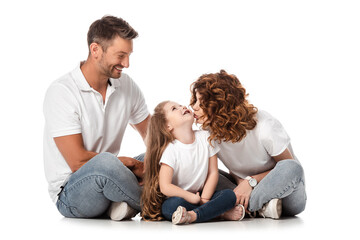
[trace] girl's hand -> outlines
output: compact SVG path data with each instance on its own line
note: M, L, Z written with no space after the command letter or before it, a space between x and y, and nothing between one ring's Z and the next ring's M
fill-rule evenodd
M209 199L201 198L200 205L202 205L210 201Z
M191 199L188 200L190 200L189 203L196 205L198 205L199 204L201 200L199 192L195 193L197 194L192 194Z
M248 210L247 210L250 197L252 191L252 187L249 184L247 180L241 180L238 186L233 190L236 196L237 200L236 199L236 204L240 204L244 206L245 209L248 213Z

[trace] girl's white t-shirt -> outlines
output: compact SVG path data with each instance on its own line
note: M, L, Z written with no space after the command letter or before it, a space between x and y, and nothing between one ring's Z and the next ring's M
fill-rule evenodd
M277 164L272 158L272 156L276 156L280 154L288 147L294 158L295 157L290 144L290 138L280 122L268 113L260 109L257 114L257 126L252 130L247 131L246 137L239 142L235 143L227 142L222 142L218 145L220 149L218 153L219 158L230 171L238 177L243 178L261 173L271 169Z
M203 187L208 174L209 158L215 155L220 150L216 143L213 148L208 141L209 133L206 131L199 130L195 132L195 141L191 144L184 144L177 140L174 141L167 146L161 158L160 162L169 165L174 171L172 181L173 184L185 190L195 193L202 190Z

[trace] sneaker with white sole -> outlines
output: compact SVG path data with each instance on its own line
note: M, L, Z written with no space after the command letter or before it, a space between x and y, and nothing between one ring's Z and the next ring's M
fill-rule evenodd
M126 202L112 202L108 210L108 214L111 219L117 221L119 221L127 219L131 219L131 218L136 216L138 212L138 211L129 206Z
M273 199L271 200L263 206L263 208L258 211L259 215L265 218L279 219L281 215L282 211L282 200L280 199Z
M172 223L176 225L185 224L189 224L191 220L191 216L188 213L185 207L180 206L179 205L177 209L172 215Z

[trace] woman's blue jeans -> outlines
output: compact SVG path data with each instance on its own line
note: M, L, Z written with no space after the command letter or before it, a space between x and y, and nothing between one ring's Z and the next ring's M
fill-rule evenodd
M142 190L135 175L114 155L110 153L101 153L96 156L83 165L79 170L72 174L70 178L59 195L56 205L60 213L65 217L78 218L91 218L99 216L106 212L111 202L127 202L133 208L140 211L140 198ZM143 162L144 153L134 158Z
M258 184L253 190L250 197L248 209L251 212L260 210L266 203L275 198L282 199L282 212L284 216L293 216L302 212L305 208L307 198L305 188L304 170L298 161L290 159L291 160L285 160L279 161L276 165ZM219 181L217 186L217 190L222 189L233 189L237 186L234 179L227 173L220 170Z
M214 193L210 201L202 205L195 205L188 202L182 198L178 197L171 197L165 200L162 205L162 214L167 220L172 221L172 215L176 210L178 206L182 206L186 208L187 211L191 211L191 210L195 212L197 216L196 222L203 222L208 221L217 217L234 207L236 202L236 197L233 191L229 189L224 189L226 190L217 191Z

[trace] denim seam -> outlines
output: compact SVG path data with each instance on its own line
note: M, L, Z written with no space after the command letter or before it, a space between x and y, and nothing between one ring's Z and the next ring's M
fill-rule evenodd
M300 178L297 180L291 181L289 185L285 188L283 192L278 194L278 196L277 194L278 198L281 198L285 193L286 191L287 193L288 189L292 187L295 191L296 187L297 186L298 186L301 181L301 178Z
M84 178L83 178L70 186L69 187L68 189L64 189L65 192L67 192L82 184L83 184L83 182L87 180L92 178L101 177L106 179L112 184L116 186L116 188L118 188L120 193L124 196L128 198L130 200L136 202L135 200L130 197L126 194L124 192L116 183L107 177L102 175L90 175L92 176L88 176Z
M282 192L278 193L275 198L281 199L282 196L287 192L290 187L293 187L294 191L295 190L297 185L301 182L303 182L302 178L300 178L297 180L291 181L290 184L285 187ZM271 200L273 199L271 198L267 198L269 199L264 199L266 203L270 201ZM250 211L254 211L253 209L249 209Z
M197 217L196 222L198 222L199 221L201 216L200 217L200 213L198 209L197 208L192 210L196 213Z

